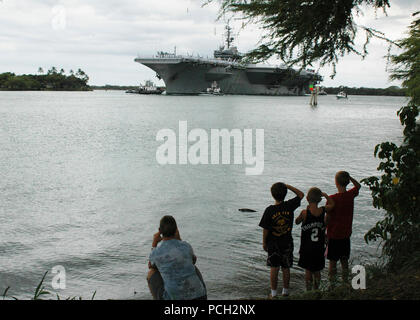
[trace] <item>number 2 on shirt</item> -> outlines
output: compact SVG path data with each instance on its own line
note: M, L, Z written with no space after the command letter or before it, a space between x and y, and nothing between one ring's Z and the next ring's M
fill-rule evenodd
M318 230L319 229L315 228L312 230L311 239L313 242L317 242L319 240L318 235Z

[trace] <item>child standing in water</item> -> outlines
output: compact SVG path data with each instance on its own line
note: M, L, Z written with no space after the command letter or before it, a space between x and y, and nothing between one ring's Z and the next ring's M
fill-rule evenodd
M300 252L299 266L305 269L305 275L306 289L309 291L313 289L318 290L321 276L320 273L325 266L325 229L329 219L329 213L334 207L334 200L324 193L318 188L314 187L309 190L307 196L308 205L306 210L303 210L300 215L296 218L295 223L298 224L302 223ZM318 205L322 199L322 197L326 197L328 204L319 208Z

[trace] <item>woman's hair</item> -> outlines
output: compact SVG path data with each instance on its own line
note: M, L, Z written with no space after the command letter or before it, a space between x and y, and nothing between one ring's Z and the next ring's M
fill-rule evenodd
M316 187L314 187L309 190L307 195L307 199L309 203L318 203L321 201L322 197L322 193L320 189Z
M162 217L160 221L160 225L159 230L163 237L174 237L177 229L177 225L175 220L174 217L168 215L163 217Z

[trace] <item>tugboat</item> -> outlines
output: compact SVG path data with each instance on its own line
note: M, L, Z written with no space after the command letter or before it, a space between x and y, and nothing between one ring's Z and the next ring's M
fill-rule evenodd
M161 94L164 92L164 88L160 87L156 87L154 83L150 80L146 81L145 85L140 85L138 89L135 89L127 90L126 93L147 94Z
M216 81L213 81L212 85L204 92L199 95L223 95L223 92L222 94L221 90Z

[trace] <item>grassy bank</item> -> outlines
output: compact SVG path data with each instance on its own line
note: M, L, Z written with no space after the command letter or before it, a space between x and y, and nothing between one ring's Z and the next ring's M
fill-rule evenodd
M385 267L376 265L370 265L366 266L366 289L362 290L356 290L352 288L351 280L352 275L349 276L349 281L345 282L339 280L332 284L328 280L322 281L320 289L291 295L290 297L279 297L278 300L420 300L420 271L419 256L408 265L397 271L387 271ZM48 300L82 300L83 298L78 296L74 297L62 297L46 290L43 284L47 273L45 273L37 288L35 288L32 299L37 300L45 299ZM6 288L0 297L0 299L16 300L18 299L8 294L10 288ZM93 300L96 294L96 290L91 297L87 300Z
M420 299L420 265L412 263L403 268L399 271L388 271L383 267L372 265L366 267L366 289L362 290L356 290L352 288L351 280L345 283L341 281L335 285L321 285L321 289L317 291L311 291L289 297L292 300L416 300Z

